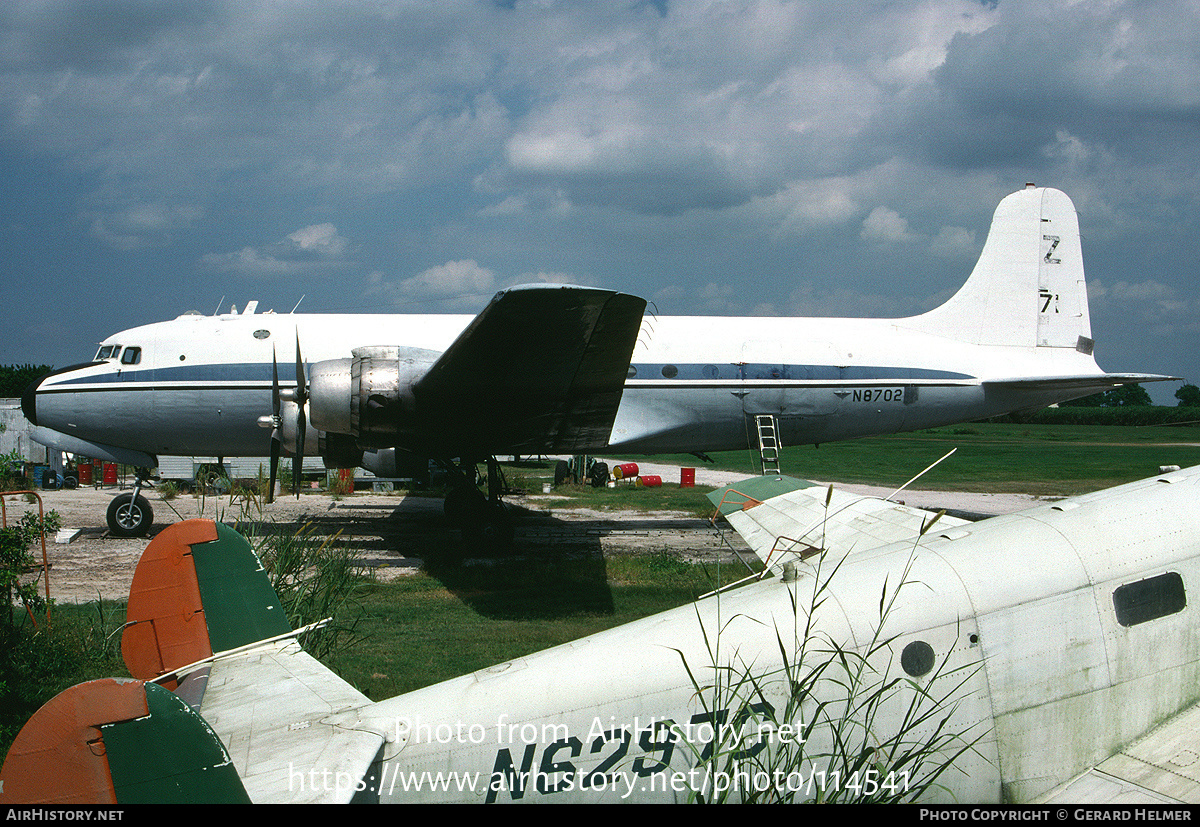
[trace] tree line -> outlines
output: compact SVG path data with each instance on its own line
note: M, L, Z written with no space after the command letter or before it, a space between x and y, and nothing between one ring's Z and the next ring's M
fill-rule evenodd
M0 365L0 398L19 398L31 382L54 370L52 366L25 364L23 365Z

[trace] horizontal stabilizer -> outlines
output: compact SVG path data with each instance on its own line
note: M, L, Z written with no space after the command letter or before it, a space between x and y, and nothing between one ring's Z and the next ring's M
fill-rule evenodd
M195 519L173 524L155 537L138 563L131 588L121 652L131 675L147 680L224 651L290 632L292 628L259 560L245 539L231 528L211 520Z
M899 541L915 540L936 516L929 512L878 498L856 495L812 483L779 476L767 476L748 480L711 492L708 497L769 570L777 571L787 562L800 560L821 552L843 555L853 551L865 551ZM967 521L942 515L938 521L939 528L961 525Z
M990 386L1018 388L1025 390L1076 390L1085 391L1084 395L1100 392L1124 385L1163 381L1181 381L1180 377L1150 374L1121 373L1123 374L1089 374L1074 376L1017 377L986 380L984 384Z
M103 679L73 686L44 705L24 726L11 747L0 774L0 803L9 804L97 805L234 803L251 802L223 745L205 721L167 689L151 683Z
M342 803L378 799L378 781L369 774L384 742L384 734L359 725L359 713L371 701L303 650L295 639L268 577L248 542L233 529L211 520L188 520L168 527L151 541L136 569L121 649L130 672L156 682L105 680L77 685L46 704L23 728L0 773L0 802L93 804L234 802L249 803Z
M603 290L564 285L531 285L501 291L429 369L413 388L419 413L462 450L464 446L483 454L551 452L570 452L578 445L604 444L609 439L646 303L642 298Z

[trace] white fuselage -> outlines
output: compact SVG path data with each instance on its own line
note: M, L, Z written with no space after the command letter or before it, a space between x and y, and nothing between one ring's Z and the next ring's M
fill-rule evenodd
M1126 486L870 550L851 551L839 568L834 560L805 563L794 581L771 579L370 706L328 723L384 732L383 765L371 768L383 801L682 801L737 752L747 768L766 766L767 749L798 752L794 734L815 721L801 759L782 765L800 775L754 781L798 785L801 801L832 785L866 784L869 777L828 776L830 740L858 656L871 663L854 698L860 705L895 678L868 723L860 706L842 733L852 745L884 743L901 731L911 747L929 738L938 726L961 737L943 741L939 764L968 744L926 799L963 803L1031 801L1109 756L1200 698L1200 642L1194 633L1197 607L1184 593L1200 581L1199 470L1191 469ZM787 715L788 685L832 658L824 679L808 685L804 703ZM715 722L733 723L739 712L746 726L737 742L729 729L707 762ZM906 732L902 722L910 707L937 713ZM897 787L917 782L911 763L889 779ZM906 665L910 652L926 648L928 672ZM844 668L828 647L833 642L849 653ZM870 783L888 783L882 771Z
M1003 391L982 386L987 379L1023 376L1101 374L1091 357L1071 349L970 344L916 330L907 320L686 317L664 317L646 324L635 350L611 438L590 450L607 448L649 453L729 450L754 445L753 415L777 416L783 444L806 444L929 427L1052 403L1065 397L1061 390ZM127 330L106 339L101 347L120 346L116 356L49 377L37 390L37 425L81 439L156 455L256 456L265 454L269 439L256 420L271 412L272 358L278 360L281 386L294 386L296 341L301 341L305 363L347 357L353 348L383 344L443 351L473 318L460 315L264 315L189 316ZM310 433L305 453L317 453L316 433ZM135 364L121 362L132 347L137 349Z

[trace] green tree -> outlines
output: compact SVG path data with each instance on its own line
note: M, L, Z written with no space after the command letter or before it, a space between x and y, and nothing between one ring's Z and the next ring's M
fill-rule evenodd
M53 366L25 364L26 365L0 365L0 398L15 398L20 397L31 382L52 371Z
M1193 384L1185 384L1176 390L1174 395L1178 401L1178 405L1182 407L1200 407L1200 388Z
M1149 394L1138 384L1126 384L1103 393L1102 407L1149 406L1153 404Z
M1113 389L1088 396L1060 403L1060 407L1102 407L1149 406L1153 404L1147 392L1139 384L1127 384Z
M10 638L18 616L13 613L19 603L32 617L32 612L45 610L45 602L38 592L37 581L28 579L25 574L38 566L30 552L30 547L41 538L43 532L52 534L60 528L61 522L57 511L51 511L42 518L29 510L15 520L10 518L8 525L0 529L0 638L6 641Z

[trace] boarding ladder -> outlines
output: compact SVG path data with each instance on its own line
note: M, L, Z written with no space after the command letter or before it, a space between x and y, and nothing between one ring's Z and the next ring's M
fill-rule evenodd
M778 437L778 431L776 419L773 415L756 415L756 423L760 452L762 475L780 474L779 455L780 447Z

